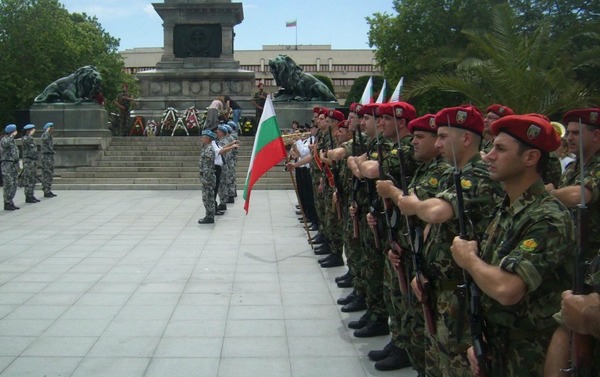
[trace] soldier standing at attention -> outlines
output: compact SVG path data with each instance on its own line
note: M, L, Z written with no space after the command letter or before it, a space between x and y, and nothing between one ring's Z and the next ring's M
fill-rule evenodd
M436 146L440 150L442 155L461 175L458 188L454 181L452 174L446 175L444 181L440 182L440 192L433 198L421 200L414 194L398 197L397 204L404 215L416 215L430 226L424 249L424 273L430 281L430 299L435 318L435 332L430 338L433 346L426 351L426 361L435 360L433 365L426 365L428 375L467 377L472 375L466 353L470 345L470 334L467 323L467 303L460 287L463 283L463 271L453 260L450 247L455 236L460 233L458 216L466 215L468 236L473 239L479 239L484 233L489 221L489 215L496 206L501 196L502 190L498 182L491 180L489 173L479 151L484 126L482 114L473 106L461 106L443 109L436 114L435 122L438 127ZM411 284L417 297L422 301L423 293L414 278ZM459 213L458 189L462 194L465 213ZM430 374L430 368L434 369Z
M57 196L51 190L54 172L54 154L55 154L52 134L54 125L53 123L49 122L43 128L45 132L41 136L42 143L41 146L41 163L42 175L41 179L44 197L49 198Z
M13 123L5 127L5 135L0 142L0 149L2 150L1 159L3 183L4 210L10 211L18 209L20 207L15 206L13 200L16 193L17 185L18 166L19 156L19 152L14 139L17 133L17 127Z
M574 225L568 209L545 190L541 175L549 158L549 153L555 151L560 145L560 137L554 130L550 122L535 114L506 116L492 123L491 130L495 137L492 150L483 158L488 164L491 179L502 183L506 195L498 207L481 243L455 237L451 250L455 262L469 274L483 293L481 300L482 315L485 321L485 341L487 345L486 366L486 376L494 377L513 376L543 376L544 356L552 335L557 325L551 316L559 309L561 291L570 284L574 249ZM474 375L478 376L481 369L472 347L467 351Z
M122 91L118 95L114 102L118 106L119 110L120 118L120 128L118 131L118 136L124 136L128 134L128 129L130 110L133 99L130 94L128 90L128 84L124 83L122 87Z
M202 142L203 146L200 154L199 165L199 169L202 191L202 198L205 209L205 217L198 220L198 224L209 224L214 223L215 209L216 205L214 192L216 184L215 163L214 164L215 154L211 144L216 137L215 133L209 130L204 130L202 133Z
M256 124L258 125L259 122L262 114L264 105L266 101L266 99L268 95L263 89L263 83L259 83L257 86L258 88L258 92L257 92L253 95L252 102L255 107Z
M483 153L488 153L492 149L494 136L491 131L491 124L495 121L505 116L514 115L513 110L506 106L499 104L493 104L488 107L485 114L484 119L484 128L482 145L481 149Z
M26 132L22 139L24 167L23 168L23 181L26 203L38 203L40 200L34 197L34 191L36 180L36 168L38 157L38 152L37 147L33 138L33 134L35 133L35 126L32 124L28 124L22 129Z

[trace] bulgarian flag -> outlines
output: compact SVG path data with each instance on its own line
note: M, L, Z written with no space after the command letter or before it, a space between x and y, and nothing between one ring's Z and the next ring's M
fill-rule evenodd
M404 77L402 77L399 81L393 93L388 102L396 102L400 101L400 98L403 85Z
M295 19L287 21L286 22L286 27L296 27L297 25L297 20Z
M370 77L364 90L360 100L360 104L364 105L366 104L373 103L373 86L372 77Z
M248 211L251 191L254 184L258 181L260 177L287 156L285 148L271 99L268 95L266 100L256 133L255 139L248 171L244 187L243 199L245 200L244 207L247 215Z
M384 103L387 93L387 81L385 78L384 81L378 97L375 103L379 103L380 104Z

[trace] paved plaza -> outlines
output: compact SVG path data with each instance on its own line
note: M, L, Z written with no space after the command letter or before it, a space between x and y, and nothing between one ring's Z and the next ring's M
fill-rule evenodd
M0 377L51 376L93 377L218 376L296 377L309 376L416 376L410 368L394 372L377 372L366 356L369 350L382 348L389 337L362 339L353 337L345 324L362 313L343 314L334 301L351 290L337 288L333 279L345 272L345 267L320 269L294 213L295 195L293 191L253 191L249 215L245 215L240 197L214 225L198 225L197 220L205 215L200 191L57 191L58 197L31 204L25 203L21 189L14 203L22 209L14 212L0 211Z

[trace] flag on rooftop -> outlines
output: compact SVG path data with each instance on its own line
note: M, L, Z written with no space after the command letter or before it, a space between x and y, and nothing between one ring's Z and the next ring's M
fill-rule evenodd
M266 100L256 133L248 171L244 187L243 197L245 201L244 206L244 210L248 213L251 191L253 186L260 178L265 173L287 156L287 155L270 96Z
M286 21L286 27L296 27L297 25L297 19L292 20Z

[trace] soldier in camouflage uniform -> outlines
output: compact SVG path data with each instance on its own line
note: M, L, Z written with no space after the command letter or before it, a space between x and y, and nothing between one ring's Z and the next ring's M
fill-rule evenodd
M199 161L199 169L202 192L202 198L205 209L205 217L198 220L198 224L205 224L214 223L214 218L216 210L215 206L214 193L216 182L215 168L214 161L216 156L211 144L216 136L213 131L208 130L202 131L202 142L203 146L201 150Z
M402 295L400 290L398 273L407 270L397 271L386 256L391 247L393 241L403 248L408 248L409 244L399 235L406 232L404 219L399 216L394 216L389 213L395 210L392 203L388 201L388 212L387 216L368 214L368 221L371 226L377 226L379 222L384 222L387 236L384 241L382 257L384 265L383 275L384 297L388 314L390 318L390 330L392 334L392 339L389 345L381 351L374 351L369 353L369 357L376 361L375 368L379 370L393 370L410 366L410 361L406 351L406 346L403 340L402 317L403 311L401 307ZM391 152L379 157L382 163L381 169L378 160L367 161L360 165L361 171L366 178L391 179L399 184L403 180L408 183L418 167L418 163L414 158L414 153L411 142L412 136L408 129L408 122L416 118L416 112L413 106L405 102L395 102L379 105L378 112L382 119L382 135L385 140L391 143ZM384 176L380 176L382 171Z
M33 134L35 133L35 126L32 124L28 124L23 129L25 133L22 139L23 153L23 160L24 164L23 171L23 183L26 203L36 203L40 201L34 195L34 190L36 182L36 167L38 159L38 152L36 144L33 138Z
M231 153L231 165L229 169L232 173L228 182L228 198L226 203L231 204L235 202L235 197L237 197L236 186L236 172L239 149L234 149ZM227 125L231 128L230 135L230 139L233 141L237 141L240 139L238 138L237 125L233 121L229 121Z
M338 123L344 122L344 114L337 110L329 109L326 114L322 129L325 136L320 145L320 158L324 165L324 175L322 180L324 208L323 230L325 237L328 241L328 250L330 253L326 257L319 259L319 263L322 268L327 268L343 266L344 262L342 254L343 252L342 227L339 227L337 223L339 222L336 207L333 201L333 195L336 190L335 181L335 175L339 173L339 168L333 165L338 163L327 160L326 151L332 149L336 149L336 141L334 136L337 132Z
M496 136L493 149L486 155L485 160L489 165L491 179L502 182L506 194L488 228L480 246L474 241L455 238L451 249L455 262L469 274L483 293L481 297L481 313L486 322L484 330L487 353L483 358L491 357L486 364L486 376L496 377L511 376L542 376L545 353L556 324L551 315L558 309L561 291L570 284L573 265L574 235L574 225L568 209L545 190L540 173L548 159L548 154L560 146L560 138L549 122L541 116L529 114L506 116L492 124L492 133ZM481 368L472 348L468 351L473 373L478 376Z
M597 255L600 248L600 234L598 230L600 226L600 145L598 141L600 137L600 108L590 108L568 111L563 118L563 124L567 125L567 139L570 152L578 156L576 160L568 165L561 180L560 186L556 189L550 185L546 185L551 193L569 208L574 208L581 203L581 178L580 171L581 161L584 160L584 199L587 209L583 214L581 227L583 236L581 242L584 264L596 267L596 270L584 271L585 276L594 276L588 279L586 287L600 293L598 266L600 259ZM569 368L570 330L564 326L560 326L555 333L548 351L545 369L546 375L551 377L563 375L559 370ZM600 356L600 345L596 338L593 344L597 361ZM596 363L593 367L593 375L600 375L600 366ZM562 317L557 314L556 319L562 324ZM580 138L583 151L583 157L580 152ZM566 292L562 295L571 297L571 292ZM581 296L571 300L583 300ZM590 298L598 297L590 294ZM596 263L587 263L593 260Z
M444 174L450 167L447 163L443 161L435 144L437 137L437 127L434 114L428 114L409 122L408 127L413 136L412 143L414 147L414 159L421 162L414 174L414 176L409 185L409 190L414 191L419 198L425 199L435 197L439 190L439 186ZM393 304L396 311L400 317L400 331L393 345L399 348L405 347L412 365L420 376L425 376L426 372L425 348L431 343L425 335L425 326L422 306L410 290L408 293L411 297L404 295L395 295L391 297L395 300ZM411 245L405 223L399 230L399 242L402 247L402 258L389 249L388 258L394 268L408 270L409 274L409 279L414 276L412 261L413 246ZM394 186L393 181L378 181L377 190L380 196L385 199L391 199L394 204L403 193L400 188ZM391 346L381 351L372 351L373 355L369 354L370 359L380 358L391 352ZM428 376L435 377L441 375L431 368ZM426 224L422 223L415 225L416 230L423 230ZM428 365L433 365L435 360L430 360Z
M405 215L416 215L431 226L426 240L424 256L424 272L430 282L430 302L436 315L435 322L435 334L431 336L432 346L427 352L426 360L437 360L434 366L427 365L427 374L435 375L438 369L442 376L470 376L469 362L466 357L466 351L469 346L470 332L463 326L467 322L466 311L467 303L463 298L463 272L453 260L450 251L451 242L459 232L458 216L466 215L468 232L471 239L479 239L483 234L489 221L489 216L499 199L502 191L498 182L492 181L479 152L479 147L483 130L483 119L480 112L470 105L443 109L436 114L435 122L438 127L438 136L436 144L444 158L455 167L456 171L461 171L460 188L463 197L465 213L458 213L457 187L451 175L446 174L440 185L441 191L434 198L421 200L414 194L398 198L397 204ZM420 301L423 294L414 278L411 285ZM435 369L430 374L430 368Z
M54 173L54 153L55 155L52 133L54 124L50 122L44 126L44 132L41 137L41 166L42 174L41 181L44 194L44 197L49 198L57 196L51 190Z
M357 330L352 334L357 337L368 337L389 335L388 313L385 303L383 281L383 273L385 260L383 256L382 242L385 236L384 222L380 222L380 226L372 227L367 223L367 214L376 210L380 210L380 206L375 188L375 179L366 179L361 170L361 165L369 160L377 160L380 152L385 156L390 155L393 148L393 143L383 141L378 135L378 130L380 118L377 114L377 110L380 104L367 104L362 106L360 111L363 115L362 121L367 137L366 142L366 153L348 160L348 166L352 171L353 175L364 181L357 203L357 208L350 207L351 216L359 216L360 230L362 245L361 258L359 262L359 276L363 281L366 295L365 300L367 311L359 320L350 322L347 326ZM359 297L354 301L348 303L345 307L350 308L363 303Z
M19 152L14 139L17 133L16 125L11 124L5 127L5 136L1 139L0 143L3 185L4 210L10 211L18 209L20 207L15 206L13 200L16 193L17 187L18 164L19 158Z
M227 185L229 180L231 180L230 175L232 173L230 169L232 163L231 159L232 157L231 153L221 153L223 161L219 186L217 189L217 193L219 197L220 202L216 210L223 211L227 210L226 201L227 203L229 189ZM217 144L221 149L230 144L233 140L230 138L226 124L220 123L216 132L217 140ZM221 122L223 119L220 115Z
M486 109L486 113L484 119L484 129L481 150L483 154L488 153L492 149L494 136L491 131L491 124L495 121L505 116L510 115L514 115L513 110L506 106L499 104L493 104Z

